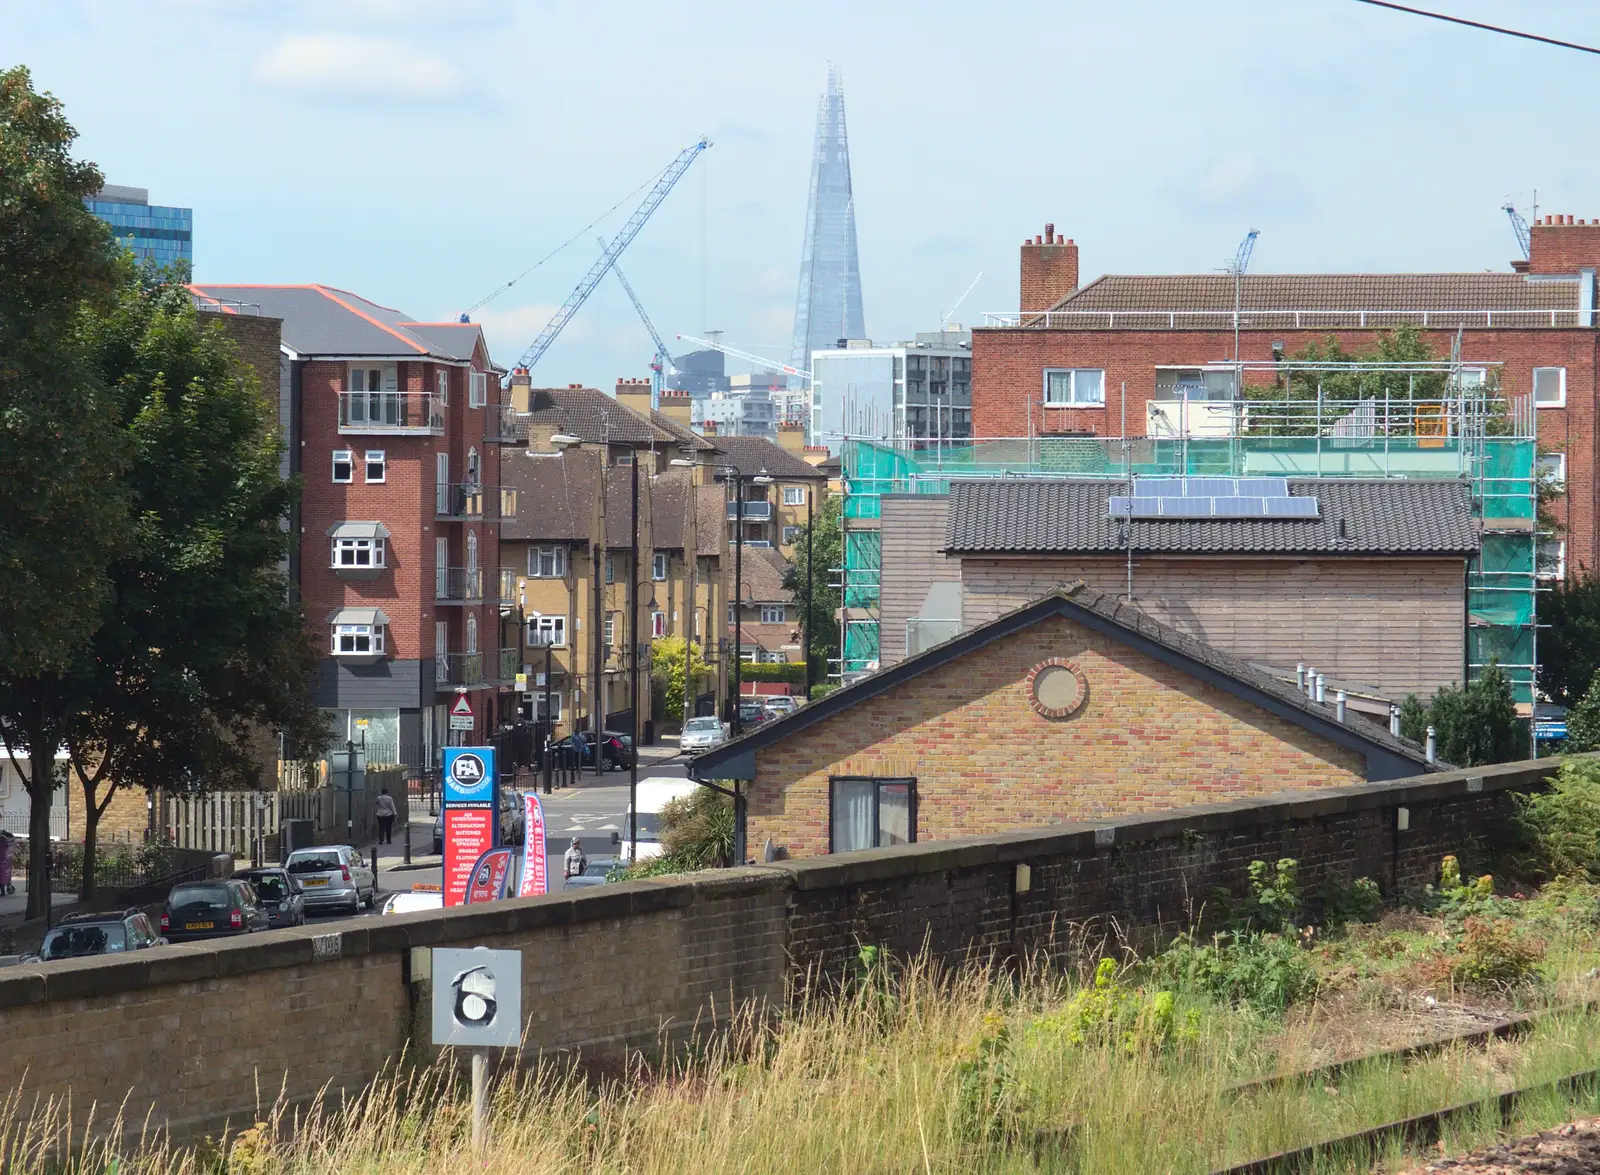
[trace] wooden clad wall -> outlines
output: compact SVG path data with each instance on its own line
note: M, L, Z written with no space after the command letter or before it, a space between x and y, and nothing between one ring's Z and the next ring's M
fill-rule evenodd
M943 554L949 498L944 495L884 495L881 500L880 643L880 665L885 668L904 659L906 653L907 621L918 615L929 588L936 582L960 582L960 562Z
M1181 558L1135 554L1133 569L1133 602L1157 620L1252 662L1291 671L1301 660L1329 676L1398 696L1413 692L1425 697L1441 686L1462 680L1465 649L1464 563L1459 559L1395 558ZM1060 584L1082 579L1091 587L1121 595L1127 590L1127 561L1116 557L966 558L960 561L963 590L963 626L970 629L1031 601Z

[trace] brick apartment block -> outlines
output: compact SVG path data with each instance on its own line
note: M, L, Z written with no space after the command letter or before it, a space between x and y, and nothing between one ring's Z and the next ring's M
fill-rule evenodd
M474 711L474 739L491 732L507 708L516 660L501 619L498 524L517 504L500 492L500 447L515 438L480 327L459 323L425 323L351 293L316 284L279 286L208 284L192 286L199 307L234 319L255 316L282 320L276 368L281 427L287 450L285 473L302 476L305 490L293 525L300 539L289 570L322 657L315 701L328 712L337 738L366 739L370 757L391 750L406 762L447 741L447 710L459 694L467 695Z
M1564 566L1570 571L1595 567L1600 445L1594 417L1600 398L1600 329L1595 320L1596 270L1600 265L1600 223L1548 215L1532 226L1530 256L1501 273L1344 274L1245 274L1239 285L1238 354L1234 352L1235 279L1227 275L1104 275L1079 286L1079 245L1054 233L1053 226L1021 246L1021 315L1013 325L975 329L973 336L973 428L977 437L1015 437L1047 434L1150 435L1150 403L1170 401L1172 392L1158 393L1158 380L1231 360L1266 363L1333 334L1348 353L1373 346L1381 330L1408 324L1420 327L1436 355L1448 358L1459 333L1461 362L1494 374L1504 395L1534 398L1541 449L1564 456L1565 493L1553 505L1564 531ZM1047 403L1047 372L1088 371L1086 403ZM1246 381L1273 379L1270 372L1245 373Z

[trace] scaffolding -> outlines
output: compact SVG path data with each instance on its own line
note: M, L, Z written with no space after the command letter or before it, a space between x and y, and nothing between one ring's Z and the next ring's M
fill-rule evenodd
M1480 553L1469 563L1467 582L1467 672L1471 679L1496 662L1508 678L1519 705L1534 703L1537 656L1537 594L1540 584L1539 468L1532 401L1499 396L1496 364L1439 361L1422 363L1234 363L1209 365L1233 375L1226 399L1191 399L1184 389L1171 401L1152 400L1150 421L1164 415L1175 424L1143 436L1037 435L946 443L934 447L843 437L843 567L835 569L835 586L842 588L841 655L833 675L847 681L877 670L881 549L878 522L882 494L946 494L952 480L996 478L1101 478L1121 481L1138 476L1466 479L1482 537Z

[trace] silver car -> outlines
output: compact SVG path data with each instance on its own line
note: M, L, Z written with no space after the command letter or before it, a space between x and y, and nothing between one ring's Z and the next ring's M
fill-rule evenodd
M720 720L713 716L692 717L684 724L680 737L680 750L684 753L699 753L716 748L726 741L726 728Z
M369 909L374 906L377 892L375 870L350 846L317 846L293 851L283 866L301 890L307 911L335 909L356 913L364 903Z

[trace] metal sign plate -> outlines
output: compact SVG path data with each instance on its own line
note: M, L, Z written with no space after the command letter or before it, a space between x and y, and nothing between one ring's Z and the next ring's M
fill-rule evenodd
M521 1038L521 952L508 950L436 948L432 953L432 1042L439 1046L480 1047L517 1047Z

